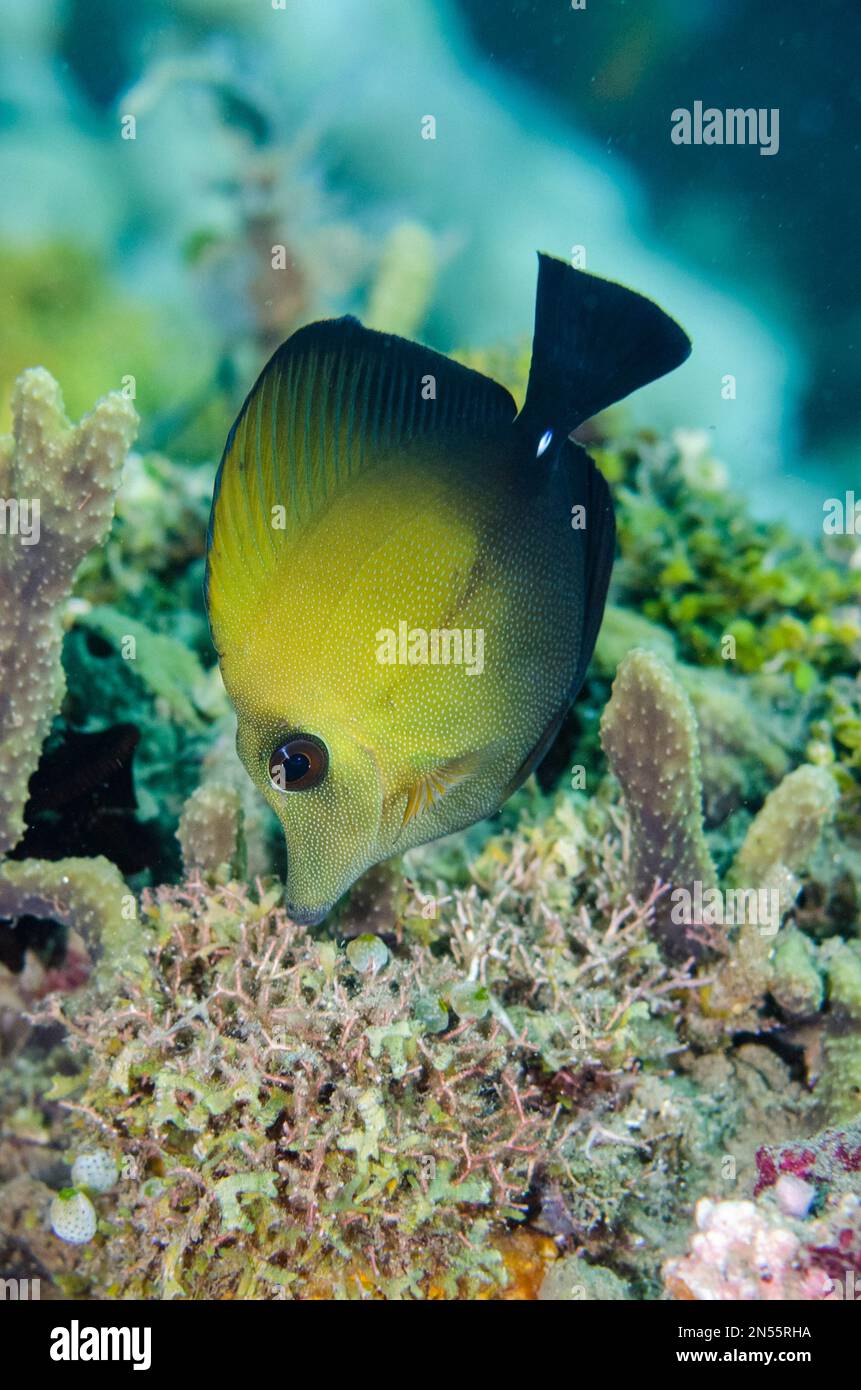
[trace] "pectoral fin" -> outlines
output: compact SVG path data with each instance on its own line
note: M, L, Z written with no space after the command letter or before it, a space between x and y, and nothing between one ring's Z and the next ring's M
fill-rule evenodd
M493 757L498 745L494 745L444 761L417 772L416 776L407 789L402 825L403 830L419 817L440 804L451 790L485 768Z

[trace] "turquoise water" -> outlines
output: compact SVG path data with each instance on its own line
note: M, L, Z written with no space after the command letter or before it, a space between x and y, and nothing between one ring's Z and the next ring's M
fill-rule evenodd
M45 302L62 319L65 295L92 337L92 376L103 389L127 372L140 377L150 443L206 457L264 351L306 318L348 310L367 315L381 250L401 223L417 224L425 234L410 280L409 329L442 349L512 340L529 320L536 248L568 256L654 295L687 325L697 348L683 376L651 389L633 409L644 422L713 430L715 447L764 512L808 518L826 486L851 486L858 440L859 296L852 237L857 77L838 78L859 22L850 4L705 2L526 3L497 0L175 0L128 6L106 0L7 0L0 68L0 246L14 257L43 253L51 274L3 277L13 322L0 326L0 365L5 386L30 359L37 336L50 369L64 366L62 346L44 341ZM759 111L776 125L769 153L754 143L674 144L672 112L702 109ZM261 270L261 255L275 243L285 246L285 274L274 291ZM135 330L112 342L111 294L130 307ZM85 255L90 276L65 261ZM726 398L725 377L735 377L735 396Z

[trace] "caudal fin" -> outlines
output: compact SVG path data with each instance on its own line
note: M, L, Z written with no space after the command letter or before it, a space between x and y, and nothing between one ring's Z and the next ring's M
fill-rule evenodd
M574 268L562 260L540 253L532 358L526 398L520 419L539 440L546 430L569 432L600 411L679 366L690 353L691 343L683 329L651 300L616 283Z

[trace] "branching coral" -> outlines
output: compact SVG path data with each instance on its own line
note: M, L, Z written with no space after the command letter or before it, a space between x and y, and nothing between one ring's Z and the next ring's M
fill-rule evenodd
M785 776L756 816L721 886L708 850L702 824L702 796L695 719L676 673L655 653L636 648L623 658L602 721L602 739L612 768L621 782L630 825L633 895L641 901L657 879L670 886L668 895L657 900L654 927L666 950L679 955L706 944L718 951L695 1007L688 1014L688 1034L701 1045L715 1045L722 1030L734 1032L779 1026L764 1019L769 1000L787 1023L810 1018L822 1010L829 973L827 953L792 923L781 926L800 891L798 872L807 867L838 802L837 786L830 771L806 764ZM860 1077L856 993L850 985L851 1007L842 1004L834 986L825 1042L826 1071L822 1089L830 1117L839 1118L858 1102ZM854 953L843 942L827 948L846 969L840 979L853 980ZM687 897L687 910L675 910L679 891Z
M638 649L630 652L621 664L601 724L602 742L612 769L622 786L631 822L632 852L631 892L640 900L647 898L657 881L692 891L696 882L704 889L715 887L718 878L705 840L702 816L702 791L696 721L688 699L666 665L648 651ZM666 900L656 908L656 929L670 950L677 954L690 953L690 940L673 922Z
M80 560L108 533L122 464L136 432L137 416L129 401L115 393L106 398L75 428L66 420L59 389L47 372L36 368L19 377L13 401L13 435L0 441L0 487L6 520L29 513L27 534L6 524L1 555L2 607L0 614L0 854L13 850L22 835L28 784L65 687L61 662L62 614ZM72 859L53 861L0 862L0 916L16 920L27 915L63 923L98 955L100 987L110 987L105 958L133 975L144 969L135 937L136 906L117 870L106 859Z
M766 921L760 921L760 914L746 914L738 924L731 948L706 999L711 1015L726 1018L736 1027L751 1026L768 990L789 1017L816 1013L822 998L822 981L814 944L793 926L777 929L795 900L801 883L796 874L806 867L835 808L838 790L828 770L806 765L787 775L768 797L752 823L727 877L747 901L759 900L762 893L770 905Z
M235 877L244 876L245 856L242 808L238 792L230 786L213 782L198 788L186 804L180 819L178 834L186 873L190 875L196 871L212 877L222 868Z
M731 873L734 881L756 887L765 886L773 876L785 878L786 871L806 865L818 843L822 830L835 811L837 800L837 788L833 777L823 768L805 765L786 776L768 797L749 830L733 864Z
M798 700L778 676L769 677L767 683L759 677L741 681L727 670L696 667L677 659L672 633L631 610L612 605L607 608L596 648L595 667L605 679L612 679L624 658L634 649L643 648L661 659L690 701L697 719L705 823L716 826L744 802L762 796L789 768L788 750L801 733L798 720L781 707L790 704L797 708Z
M861 709L857 676L861 654L861 579L856 538L849 535L827 537L822 545L794 535L786 523L764 523L751 517L743 499L729 491L719 465L709 455L707 436L691 439L678 431L673 440L614 439L594 453L616 487L621 559L615 570L615 603L653 622L663 634L671 633L681 661L696 664L704 688L712 687L712 676L734 673L735 694L749 708L740 728L758 727L764 767L773 762L773 741L793 756L833 770L842 797L838 812L845 840L856 843L861 791ZM735 734L726 742L726 766L716 768L723 783L737 781L734 804L752 797L758 802L768 787L756 769L756 748L734 749ZM688 690L700 716L703 744L710 747L709 726L693 690ZM784 769L772 768L771 781Z
M0 555L3 606L0 615L0 854L12 850L22 834L27 786L64 688L60 659L62 605L69 595L74 574L85 554L104 539L109 527L122 464L136 433L137 416L130 402L117 393L108 396L75 428L65 418L59 388L46 371L36 368L19 377L13 401L13 434L0 441L0 493L8 515L8 502L29 506L38 517L38 536L33 532L32 545L6 525Z

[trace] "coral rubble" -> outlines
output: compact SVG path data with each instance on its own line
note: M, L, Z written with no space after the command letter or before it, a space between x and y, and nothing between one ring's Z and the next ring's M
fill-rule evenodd
M668 1293L682 1300L855 1300L857 1280L861 1279L861 1198L856 1177L861 1169L861 1126L856 1122L854 1128L845 1132L828 1131L801 1144L761 1149L756 1156L759 1179L755 1192L757 1200L702 1200L696 1205L696 1230L687 1255L667 1261L664 1273Z

